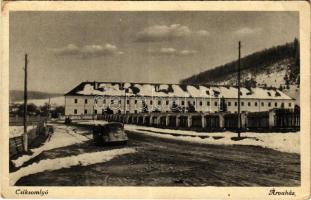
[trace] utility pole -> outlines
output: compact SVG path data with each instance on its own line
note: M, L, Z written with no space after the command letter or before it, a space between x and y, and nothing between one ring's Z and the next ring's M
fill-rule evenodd
M239 41L238 50L239 51L238 56L239 56L238 59L238 75L237 80L238 78L238 126L237 130L238 136L240 139L241 129L241 121L240 100L240 73L241 57L241 41Z
M125 119L126 121L125 117L126 113L126 107L127 101L126 94L128 91L128 89L126 88L124 88L124 111L123 124L125 124Z
M49 96L48 105L48 120L51 116L51 101Z
M24 151L28 151L28 143L27 126L27 96L28 98L27 91L27 69L28 61L27 54L25 54L25 66L24 71L25 69L24 78L24 117L23 121L24 129L23 139Z

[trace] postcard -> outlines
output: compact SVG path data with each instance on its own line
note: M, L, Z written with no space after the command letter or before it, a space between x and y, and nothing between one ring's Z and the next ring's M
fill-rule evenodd
M1 194L3 198L31 199L36 198L183 199L306 199L310 197L310 4L302 1L258 1L254 2L196 1L192 2L118 1L45 1L39 2L21 1L3 3L2 10L1 108Z

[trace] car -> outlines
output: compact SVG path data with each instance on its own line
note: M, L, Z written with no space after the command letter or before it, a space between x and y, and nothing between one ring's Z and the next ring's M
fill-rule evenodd
M111 122L113 123L110 123L102 125L95 125L93 129L93 136L94 142L98 145L118 144L126 144L128 140L128 137L124 130L124 125L121 123L115 122Z

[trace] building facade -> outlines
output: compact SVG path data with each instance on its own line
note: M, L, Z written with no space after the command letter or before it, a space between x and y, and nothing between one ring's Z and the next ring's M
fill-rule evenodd
M221 86L193 85L163 84L137 83L118 83L96 82L83 82L65 95L65 115L87 115L102 114L106 112L115 113L129 113L152 112L187 112L191 111L200 112L209 112L211 113L225 111L233 113L237 111L238 107L237 94L237 87ZM294 108L294 100L278 90L258 88L241 88L240 99L241 111L255 112L266 111L276 108Z

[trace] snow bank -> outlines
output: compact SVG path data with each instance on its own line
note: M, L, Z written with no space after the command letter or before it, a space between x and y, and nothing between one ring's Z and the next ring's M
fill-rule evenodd
M107 121L99 120L74 120L73 122L77 124L93 125L103 125L108 123Z
M15 172L10 174L10 185L14 185L19 179L25 176L38 173L40 172L47 171L56 170L64 168L69 168L73 166L87 166L93 164L106 162L118 156L136 152L136 150L132 148L123 148L121 149L117 149L105 151L89 153L80 154L80 155L51 159L43 160L38 163L34 163Z
M144 134L157 137L178 140L197 143L206 144L231 145L247 145L258 146L266 148L270 148L279 151L283 152L296 153L300 153L300 132L280 133L258 133L250 132L242 133L241 136L246 138L242 140L235 141L230 138L238 136L237 134L229 131L216 133L200 132L180 130L163 129L157 128L140 126L132 125L125 125L125 130L133 131Z
M93 138L89 137L88 137L81 135L82 131L78 132L80 133L75 133L74 128L75 127L71 127L62 125L57 125L59 126L54 126L55 130L50 139L50 140L45 143L40 147L35 149L31 149L32 153L31 155L24 155L12 161L15 166L15 167L19 167L29 160L35 157L44 151L71 145L75 144L82 143L91 139Z
M22 126L9 126L9 138L12 138L17 137L23 135L24 131L24 127ZM27 128L27 132L31 131L32 129L37 128L33 125L28 125Z

